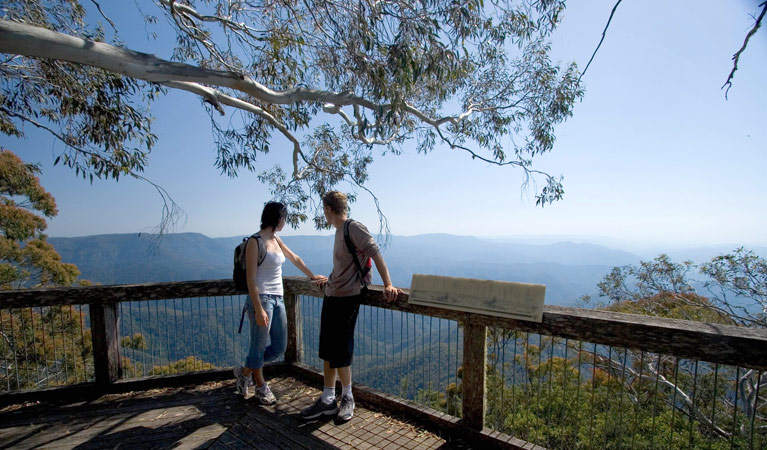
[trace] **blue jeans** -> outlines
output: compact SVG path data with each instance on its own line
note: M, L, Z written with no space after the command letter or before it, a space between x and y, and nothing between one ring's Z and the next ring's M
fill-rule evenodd
M260 298L261 304L269 319L268 326L258 326L255 319L254 308L249 296L245 307L250 323L250 346L248 355L246 359L245 366L250 369L261 369L265 362L270 362L284 358L287 342L287 323L286 312L283 297L278 295L262 294Z

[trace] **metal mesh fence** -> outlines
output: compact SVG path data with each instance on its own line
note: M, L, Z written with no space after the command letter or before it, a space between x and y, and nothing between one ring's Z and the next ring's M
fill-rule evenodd
M457 416L460 412L460 368L462 364L463 331L456 321L362 305L359 312L355 333L355 342L353 368L353 380L389 394L413 401L419 404ZM321 371L323 363L318 356L320 319L323 299L313 297L301 296L304 343L304 358L307 365Z
M609 346L501 329L490 329L488 336L487 426L550 449L767 449L767 403L764 390L767 374L758 371Z
M86 382L94 379L93 353L89 325L88 305L65 305L8 309L0 309L0 392L8 392L22 390L31 390Z

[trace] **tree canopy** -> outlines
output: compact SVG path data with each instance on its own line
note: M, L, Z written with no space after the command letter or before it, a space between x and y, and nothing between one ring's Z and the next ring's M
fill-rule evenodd
M52 246L43 232L47 226L45 219L34 212L39 210L45 218L57 215L55 200L40 184L36 174L40 171L37 166L25 163L17 156L8 150L0 148L0 289L70 285L75 282L80 272L75 265L62 263L60 256Z
M463 150L472 159L520 168L528 181L543 183L535 196L540 206L563 198L562 178L535 169L533 158L554 148L556 126L572 114L574 102L583 96L576 65L551 62L549 37L562 18L565 1L539 0L485 2L481 0L395 1L310 0L306 1L184 1L162 0L137 4L149 26L168 25L177 37L169 56L155 56L125 47L107 9L94 2L89 13L77 0L47 1L6 1L0 23L0 51L8 55L0 64L0 131L22 137L26 125L47 130L68 146L57 159L85 177L139 176L157 139L152 132L149 101L173 88L199 95L211 116L217 154L215 164L222 172L234 177L241 170L258 171L260 179L271 186L274 196L290 203L294 225L313 216L322 225L321 211L312 207L309 200L346 180L364 189L370 163L379 155L399 153L404 142L412 139L420 152ZM290 167L261 168L257 161L279 138L291 143Z
M613 268L598 285L599 297L608 299L605 303L596 305L619 311L708 322L729 323L748 327L767 328L767 260L742 247L727 254L720 255L703 264L696 264L691 261L673 262L665 253L650 261L643 261L637 266L630 265ZM588 295L581 298L587 303L592 300ZM696 270L702 277L695 276Z

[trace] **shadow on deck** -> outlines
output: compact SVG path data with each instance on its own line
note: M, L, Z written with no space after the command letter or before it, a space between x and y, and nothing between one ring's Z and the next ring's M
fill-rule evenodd
M320 392L302 380L291 376L283 375L270 379L270 385L280 401L273 407L258 406L251 397L244 399L235 393L233 380L214 381L201 384L104 395L93 400L76 402L42 402L8 406L0 411L0 448L26 449L31 448L175 448L344 449L446 449L472 448L471 444L458 440L447 441L431 431L411 422L369 409L358 400L354 418L350 422L338 424L331 418L306 422L299 417L299 411L310 404Z

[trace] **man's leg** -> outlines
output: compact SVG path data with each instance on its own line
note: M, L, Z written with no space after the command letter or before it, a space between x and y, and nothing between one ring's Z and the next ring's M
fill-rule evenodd
M336 369L331 367L329 360L333 357L333 353L335 338L334 332L335 330L333 317L335 302L330 298L326 297L323 301L320 324L319 349L319 356L324 362L323 367L324 381L323 392L313 405L306 408L301 411L301 417L305 419L313 419L325 415L329 415L336 414L338 410L335 398L335 382L337 373Z
M324 361L324 382L322 398L323 402L327 404L335 402L336 395L335 390L337 375L337 368L332 368L329 361Z
M329 361L324 361L324 387L331 387L335 388L337 370L340 374L341 369L331 368ZM343 377L342 380L343 382Z
M351 365L347 366L337 368L342 387L341 401L337 418L342 421L349 421L353 416L354 406L355 408L352 392L351 369Z
M339 379L340 379L342 386L347 386L351 385L351 366L347 366L341 367L333 370L337 370ZM329 367L329 363L326 362L326 367ZM327 385L327 375L326 377L326 387ZM335 385L335 380L332 384Z
M314 404L302 410L300 414L303 419L314 419L324 415L335 415L338 411L337 403L335 397L335 389L336 369L330 367L329 361L324 361L324 387L322 395L318 398Z

